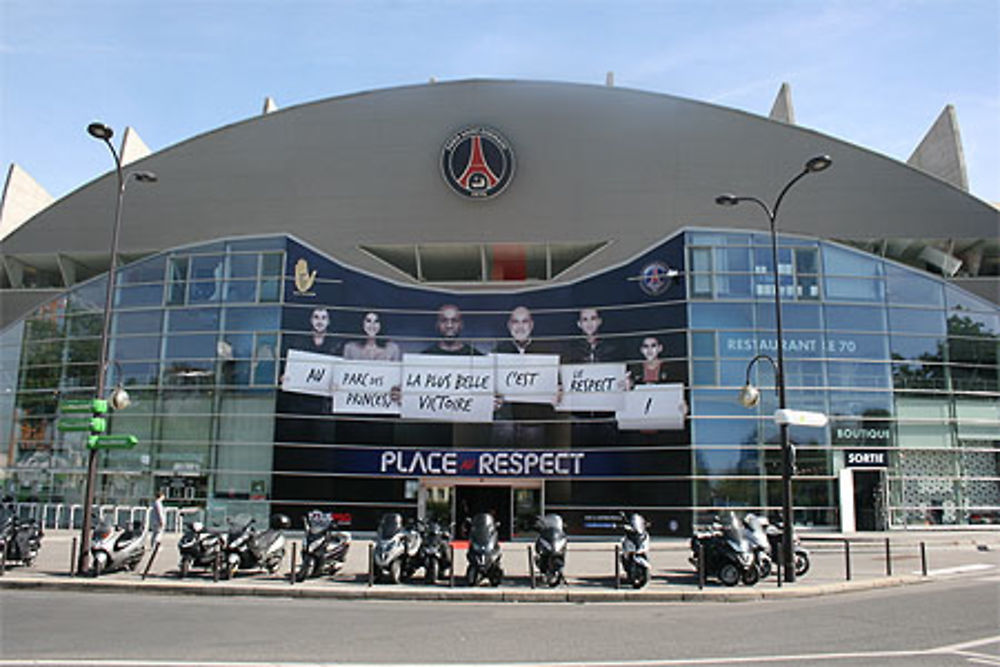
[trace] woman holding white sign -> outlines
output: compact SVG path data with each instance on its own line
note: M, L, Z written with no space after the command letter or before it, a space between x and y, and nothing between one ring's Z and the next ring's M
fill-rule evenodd
M397 361L401 360L401 351L397 344L380 335L382 327L380 316L375 312L367 312L362 319L362 329L365 334L364 341L351 341L346 344L342 353L345 359L360 360Z

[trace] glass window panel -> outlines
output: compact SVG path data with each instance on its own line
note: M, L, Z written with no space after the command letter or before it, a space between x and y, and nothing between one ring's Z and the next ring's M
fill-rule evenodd
M692 353L694 357L702 357L715 358L715 336L714 332L692 332L691 336L692 342Z
M960 362L969 364L988 365L995 366L997 361L997 342L989 339L981 339L949 337L948 342L948 360L952 362Z
M824 313L827 329L861 331L885 331L887 327L886 311L884 307L878 306L862 306L825 304Z
M260 301L269 303L278 302L280 294L280 279L274 278L276 279L262 279L260 285Z
M969 293L959 288L945 284L945 290L946 302L949 310L970 311L977 311L996 314L997 306L986 300Z
M479 281L483 279L483 265L480 244L461 245L457 244L452 246L446 245L424 245L418 246L420 265L421 279L428 281Z
M171 361L163 364L162 373L162 380L164 384L175 386L198 386L214 384L216 380L215 361L210 359L184 359Z
M114 338L112 342L112 353L110 358L118 361L135 360L157 360L160 355L160 336L131 336Z
M781 305L783 329L787 331L796 329L817 330L822 328L820 316L821 312L819 305L788 303L783 301ZM769 303L759 301L755 306L756 325L758 329L775 329L775 309L773 301Z
M713 294L712 282L712 278L711 274L701 273L690 273L690 280L691 298L712 298Z
M703 232L689 232L686 234L687 244L691 245L750 245L750 235L743 233L725 233Z
M879 279L841 278L833 278L827 277L824 281L824 292L828 300L843 301L884 302L884 283Z
M752 276L745 274L717 274L715 277L716 294L717 298L730 299L743 298L749 298L751 293L750 281Z
M889 308L889 323L891 331L909 334L945 334L946 326L943 311L933 310L902 308Z
M191 258L189 302L194 303L218 300L221 295L221 288L224 269L224 260L222 256L216 255L209 256L197 256Z
M168 323L167 330L176 332L185 331L215 331L219 329L220 319L220 310L216 308L189 308L185 309L169 309L168 314Z
M547 280L547 250L544 244L487 244L485 248L487 266L490 280Z
M818 387L825 386L824 377L824 362L818 361L786 360L784 364L785 368L787 386Z
M918 363L902 363L893 365L892 369L893 377L893 386L898 389L947 389L948 385L946 367L942 364Z
M158 309L141 311L121 312L116 314L114 331L118 334L160 334L162 327L163 311Z
M277 334L257 334L253 362L253 384L258 385L273 385L275 381L277 338Z
M216 355L216 342L217 338L215 334L176 334L167 336L165 350L165 359L214 359Z
M277 330L279 326L280 312L278 308L272 307L231 307L224 311L225 322L224 329L228 331L244 331Z
M805 276L801 275L796 277L796 288L795 297L801 300L818 300L820 297L820 289L818 276Z
M240 252L260 250L267 250L284 249L286 241L284 237L278 236L271 237L228 240L225 246L232 252Z
M926 277L915 271L889 265L887 271L888 301L892 304L908 304L944 308L944 300L943 283L939 280Z
M282 272L283 254L279 253L266 253L261 255L261 276L280 276Z
M891 354L893 359L928 360L944 361L943 353L944 347L944 339L936 337L905 336L895 334L891 335Z
M714 386L717 384L715 375L716 365L714 361L701 361L697 360L692 362L692 368L693 372L692 385Z
M88 313L66 318L67 330L67 335L71 337L92 336L99 336L103 325L103 315L99 313Z
M826 356L835 358L888 360L888 337L884 335L877 335L846 333L829 333L826 337Z
M250 280L230 280L226 282L225 300L228 302L241 302L250 303L256 301L257 278Z
M888 364L830 361L827 366L827 380L830 387L884 388L891 388L890 369Z
M749 358L736 361L723 361L719 363L719 384L722 386L737 387L741 387L745 384L746 378L746 371L749 360ZM768 375L764 380L765 384L769 383L773 383L773 375ZM759 362L766 366L768 362Z
M168 271L169 290L167 304L181 304L185 303L189 262L188 257L171 257L169 262Z
M697 419L692 422L692 435L695 445L732 445L736 446L757 443L758 419L751 417L744 418L722 419Z
M702 389L691 391L692 409L692 414L699 416L713 415L726 416L738 416L747 414L747 410L741 406L738 400L737 393L729 389Z
M716 264L715 269L719 272L740 272L745 273L750 271L750 256L747 248L741 247L724 247L715 249Z
M117 307L122 308L151 306L158 306L162 304L163 298L163 284L148 284L147 285L125 286L118 289Z
M122 285L127 285L141 283L162 282L164 279L164 273L166 262L166 257L162 255L150 259L138 262L124 268L119 272L117 282Z
M807 249L805 248L795 248L795 260L796 270L798 274L815 274L819 273L818 250L814 248Z
M996 392L1000 387L1000 377L998 377L998 368L994 366L971 366L955 364L950 364L949 369L952 387L956 391Z
M733 475L759 475L763 452L755 447L742 447L744 448L695 450L695 474L716 476ZM717 502L721 504L736 505L756 504L759 481L755 480L732 480L729 484L722 480L712 480L711 482L716 488Z
M1000 314L994 314L974 312L956 312L952 311L947 320L948 330L950 334L966 336L988 336L997 337L1000 330Z
M711 249L707 248L690 248L690 272L711 272L713 269L712 262Z
M835 416L864 417L868 418L879 417L887 417L893 414L893 395L888 392L862 392L833 390L828 393L830 415Z
M256 254L234 254L229 256L228 261L228 277L233 278L256 278L258 274L258 266L259 256Z
M948 422L950 418L950 400L905 396L896 396L896 412L898 420L897 431L900 446L906 448L948 448L953 447L952 430Z
M746 329L754 326L750 304L718 304L696 303L690 305L691 323L692 328Z
M996 400L977 400L957 398L955 404L959 438L978 440L1000 440L1000 403Z
M773 276L772 250L769 244L765 247L760 246L753 248L753 254L754 262L753 271L755 274ZM779 276L790 276L792 273L792 249L787 247L778 247Z
M822 248L825 273L831 275L858 277L878 277L884 274L883 262L876 258L854 251L830 245L824 244Z
M205 303L219 300L222 282L221 280L203 281L191 281L189 288L188 303Z
M126 386L138 385L143 386L156 384L159 376L159 364L155 362L143 362L139 363L129 363L113 364L109 372L110 384L117 384L120 382Z

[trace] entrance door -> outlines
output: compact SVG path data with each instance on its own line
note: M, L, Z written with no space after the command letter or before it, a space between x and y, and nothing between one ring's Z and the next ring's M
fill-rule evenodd
M467 486L455 486L455 533L459 538L464 539L468 536L467 520L480 513L491 513L499 524L499 536L501 540L509 540L511 536L511 488L507 486L491 486L487 485Z
M886 529L884 470L866 470L854 469L854 496L856 523L856 530L863 531L881 531Z

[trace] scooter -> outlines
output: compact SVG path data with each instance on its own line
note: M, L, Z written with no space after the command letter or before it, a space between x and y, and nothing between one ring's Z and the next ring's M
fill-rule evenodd
M734 586L742 580L745 585L753 586L759 581L760 573L754 561L754 555L746 538L742 525L735 515L730 512L726 521L715 522L711 531L696 533L692 538L690 544L693 552L689 560L697 570L703 565L706 575L715 577L726 586ZM704 564L700 563L699 554L704 552Z
M418 529L421 535L421 545L418 559L424 569L424 576L426 584L434 584L437 579L446 577L451 573L452 561L449 546L451 531L434 520L418 522Z
M0 550L6 562L19 561L25 566L31 566L37 556L40 547L43 530L35 519L22 519L17 516L15 508L11 501L0 505Z
M466 583L470 586L477 586L483 578L487 578L493 588L500 585L504 573L501 564L502 552L499 544L498 531L498 525L491 514L484 513L476 515L472 518L469 533L469 546L467 552L467 560Z
M628 581L636 589L642 588L648 583L650 576L649 546L650 540L647 521L639 513L631 513L627 518L623 512L621 516L624 533L621 544L621 563Z
M146 532L142 521L134 521L131 527L115 526L107 519L101 519L93 529L91 544L91 576L97 577L102 574L124 569L135 570L144 556Z
M287 516L282 514L273 515L271 520L272 528L258 533L255 528L255 519L247 515L243 514L229 520L229 529L226 544L226 561L222 572L223 578L232 578L238 570L246 570L263 569L272 574L277 571L284 559L286 540L281 530L290 528L290 522Z
M771 558L774 562L778 562L780 556L783 536L782 524L774 525L762 518L761 520L765 528L770 547L770 552ZM808 572L811 564L809 552L802 545L798 538L793 536L793 545L795 573L796 577L802 577Z
M382 516L376 531L373 559L374 574L377 581L398 584L404 577L409 578L418 566L418 559L421 542L421 537L418 531L404 528L402 516L398 513L389 513Z
M752 513L744 515L743 521L745 536L747 541L754 556L754 561L761 579L769 577L773 570L773 562L770 555L771 547L765 528L767 524L766 520Z
M201 521L195 521L186 526L183 534L178 543L180 558L178 568L178 578L184 578L189 575L192 567L204 569L214 569L219 560L219 556L224 548L224 537L218 531L207 529Z
M332 576L342 569L352 540L350 532L340 531L337 524L328 513L317 510L313 510L304 517L305 533L302 554L302 563L296 575L296 581L304 581L309 578L326 574Z
M536 525L539 534L535 542L535 564L541 576L549 587L554 587L564 581L564 570L568 538L565 532L562 516L555 514L550 514L538 518Z

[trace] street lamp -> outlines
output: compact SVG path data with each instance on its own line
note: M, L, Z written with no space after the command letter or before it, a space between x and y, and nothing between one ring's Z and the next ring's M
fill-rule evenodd
M110 141L114 134L113 129L103 123L95 122L88 125L87 132L93 137L104 142L114 158L117 181L117 191L115 207L115 217L111 240L110 263L104 304L95 394L98 399L103 398L106 388L106 372L108 364L109 336L113 299L116 277L118 246L123 197L129 178L139 182L152 183L158 181L155 173L147 171L135 171L124 174L120 156ZM80 551L78 561L78 572L82 574L88 569L90 536L92 524L91 519L97 472L97 449L89 446L87 474L84 501ZM117 387L110 398L112 407L122 409L128 405L130 399L122 387Z
M793 185L808 174L821 172L831 166L832 160L828 155L819 155L808 160L801 171L784 186L771 208L758 197L721 194L714 201L720 206L734 206L747 200L760 206L768 217L770 226L771 247L774 293L777 360L767 355L758 355L748 364L746 385L741 389L739 400L746 407L754 407L759 401L759 391L750 384L750 372L753 365L762 358L768 360L775 369L779 408L782 414L786 411L786 386L784 368L782 316L777 244L776 219L782 200ZM794 452L789 441L787 419L780 419L779 425L782 460L782 555L786 581L795 582L792 489L792 478L794 474Z

